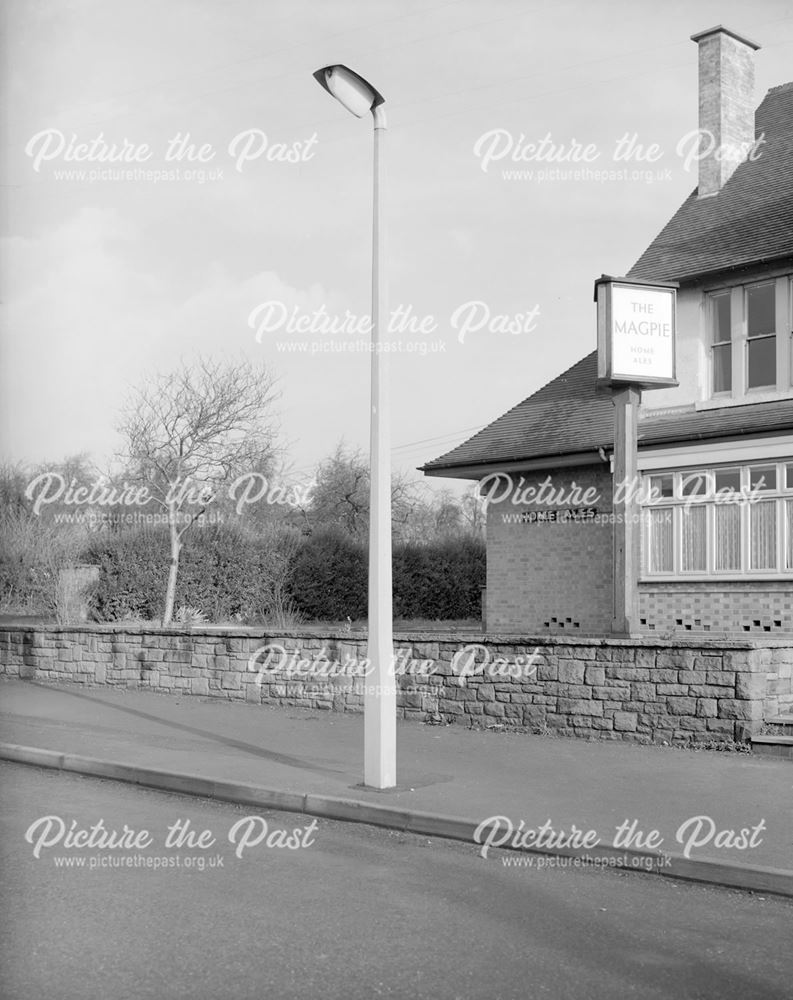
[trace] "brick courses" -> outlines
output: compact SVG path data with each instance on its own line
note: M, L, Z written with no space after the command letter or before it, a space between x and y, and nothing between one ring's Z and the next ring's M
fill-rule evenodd
M566 494L575 486L597 498L596 502L562 507L539 503L513 504L509 499L488 504L487 529L488 544L487 567L486 617L488 630L533 633L602 633L610 631L612 615L613 530L611 525L591 521L515 523L514 515L554 512L558 514L571 507L596 510L598 515L608 517L613 510L611 477L608 464L523 474L523 484L520 476L513 476L517 488L538 487L550 476L555 488Z

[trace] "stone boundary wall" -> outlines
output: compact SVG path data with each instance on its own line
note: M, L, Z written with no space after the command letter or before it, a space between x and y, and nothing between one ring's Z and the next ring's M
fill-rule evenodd
M406 718L553 731L561 735L683 744L693 741L744 741L759 730L764 719L793 708L793 642L581 639L554 637L454 637L448 634L412 633L396 636L399 716ZM306 630L278 634L255 629L173 629L108 626L0 626L0 674L45 682L75 682L334 711L361 711L364 685L372 680L340 671L366 658L366 636L337 633L319 635ZM307 677L315 663L336 665L337 676ZM478 647L465 668L455 656L471 643ZM278 646L269 665L257 649ZM268 669L283 657L291 673ZM422 676L420 660L430 663Z

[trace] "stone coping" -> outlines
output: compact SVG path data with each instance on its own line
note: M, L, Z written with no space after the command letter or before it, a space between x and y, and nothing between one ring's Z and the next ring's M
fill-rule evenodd
M717 638L681 637L662 638L643 635L629 638L617 638L609 636L574 636L441 631L394 631L394 640L404 642L425 642L483 643L514 646L521 645L573 647L618 647L682 649L747 650L762 648L793 648L793 639L766 639L758 636L751 639L728 637ZM20 622L19 624L0 623L0 633L41 632L53 634L68 633L82 633L104 635L131 634L194 637L323 639L349 642L366 641L367 633L328 629L280 629L271 627L217 626L184 627L103 623L64 625Z

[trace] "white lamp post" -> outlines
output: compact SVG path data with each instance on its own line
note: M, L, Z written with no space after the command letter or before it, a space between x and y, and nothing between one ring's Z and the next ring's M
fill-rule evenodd
M379 789L390 788L396 785L396 683L393 666L390 457L390 444L387 353L380 348L388 333L387 295L383 267L385 240L381 221L382 205L381 146L386 128L383 96L363 78L343 65L332 65L314 72L315 79L350 112L359 118L372 111L374 130L373 243L371 378L369 575L368 588L368 659L372 669L364 681L364 784Z

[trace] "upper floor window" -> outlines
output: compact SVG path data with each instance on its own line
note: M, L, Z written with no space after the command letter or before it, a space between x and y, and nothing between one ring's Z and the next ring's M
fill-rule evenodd
M747 389L776 385L776 329L775 306L775 284L771 282L746 288L747 365Z
M710 299L710 319L712 351L713 393L729 392L732 387L731 291L724 291L712 295Z
M793 280L787 275L728 288L716 289L707 293L705 301L706 343L710 365L710 395L749 400L757 394L765 395L793 390Z

